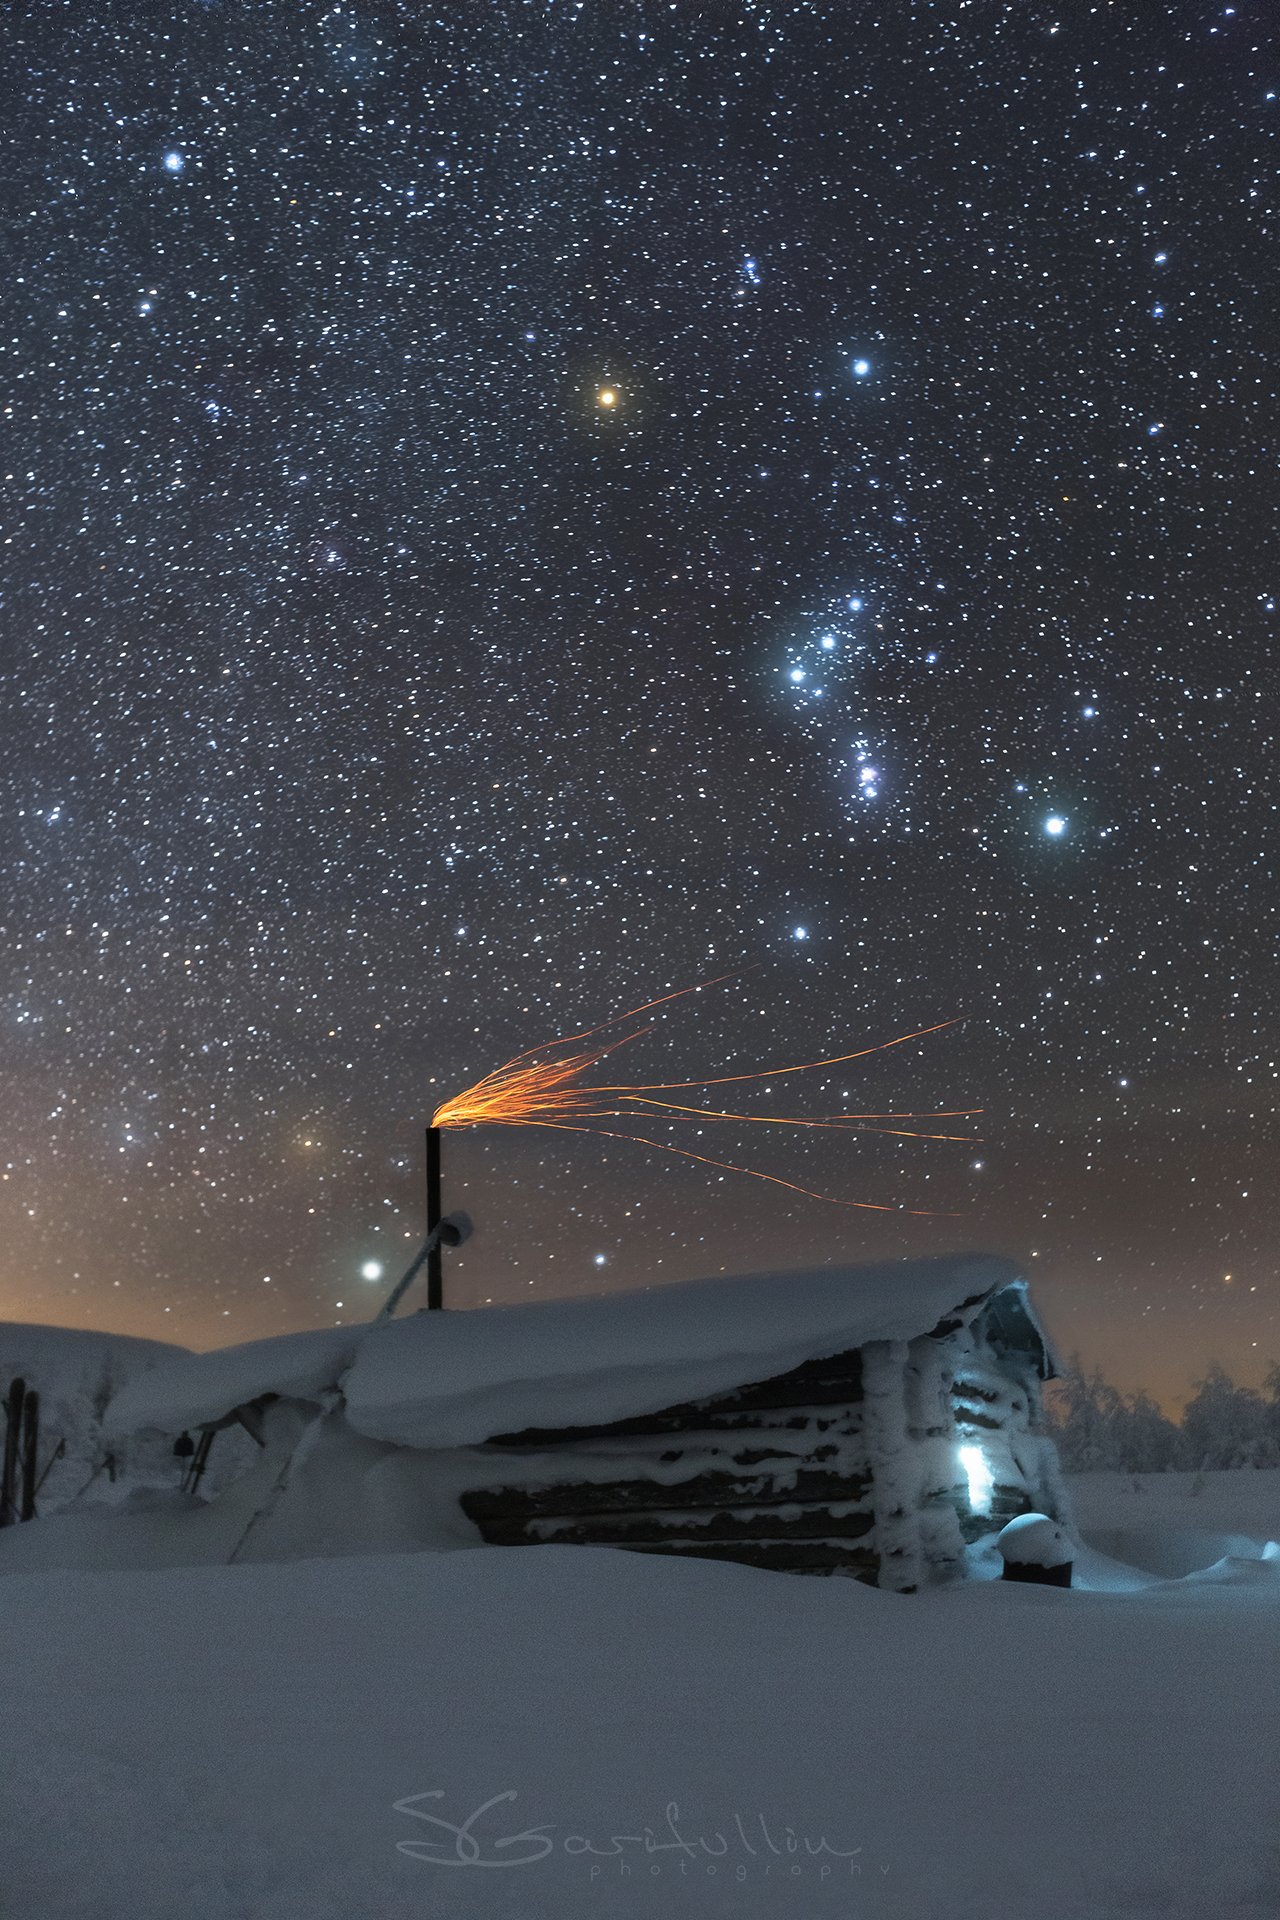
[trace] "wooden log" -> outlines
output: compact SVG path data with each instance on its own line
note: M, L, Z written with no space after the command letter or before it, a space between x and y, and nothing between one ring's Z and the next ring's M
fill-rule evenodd
M804 1505L814 1502L861 1503L871 1490L867 1472L842 1473L817 1467L801 1467L781 1484L765 1473L750 1478L723 1472L705 1472L668 1484L651 1479L562 1482L529 1487L507 1485L469 1490L460 1496L461 1509L480 1527L489 1519L522 1519L551 1515L657 1511L680 1507L708 1510L769 1505Z
M35 1494L39 1437L39 1394L34 1390L27 1390L23 1406L21 1461L21 1491L20 1520L26 1522L36 1518Z
M571 1480L585 1473L597 1478L597 1471L616 1461L619 1475L652 1468L654 1478L664 1478L659 1469L687 1460L713 1460L730 1471L766 1465L775 1474L792 1467L838 1459L862 1458L857 1434L782 1431L757 1426L739 1436L698 1430L676 1435L645 1435L616 1440L610 1437L559 1446L494 1449L502 1461L526 1466L530 1475L539 1472L546 1461L555 1462L555 1479Z
M551 1516L529 1519L490 1519L483 1528L485 1538L496 1544L544 1543L622 1545L776 1540L861 1539L872 1531L873 1517L869 1509L846 1512L826 1506L811 1506L783 1519L776 1509L732 1510L683 1510L677 1515L655 1512Z
M697 1427L712 1429L758 1423L740 1420L742 1415L762 1411L780 1411L794 1416L788 1424L804 1424L806 1410L856 1404L862 1397L860 1352L854 1350L806 1363L795 1369L702 1401L683 1403L649 1414L600 1425L554 1428L530 1428L494 1437L486 1444L494 1446L540 1446L605 1437L682 1432Z
M20 1452L20 1434L23 1404L26 1390L24 1381L19 1377L13 1380L4 1401L5 1431L2 1468L0 1472L0 1527L14 1523L18 1520L17 1489L17 1471Z
M875 1585L879 1570L878 1556L872 1550L836 1543L779 1541L753 1542L637 1546L633 1551L670 1554L677 1557L694 1558L698 1557L735 1562L774 1571L821 1574L846 1573Z
M979 1428L989 1432L1002 1432L1010 1423L1006 1420L976 1409L966 1407L959 1411L963 1426Z
M692 1433L675 1445L660 1448L659 1436L642 1436L622 1442L599 1441L573 1446L504 1450L494 1456L493 1483L527 1486L650 1478L660 1485L678 1483L706 1472L721 1472L754 1482L764 1477L781 1483L799 1470L836 1464L833 1470L845 1473L863 1471L862 1450L855 1436L839 1436L815 1445L811 1435L770 1444L764 1433L752 1436L763 1443L754 1447L727 1444L725 1435Z
M966 1543L999 1531L1007 1521L1033 1509L1025 1488L1008 1486L993 1489L988 1510L982 1513L973 1513L962 1494L957 1500L957 1509L961 1532Z
M957 1399L973 1398L992 1403L1004 1397L1004 1392L999 1386L985 1386L968 1374L962 1374L957 1376L953 1384L953 1396Z

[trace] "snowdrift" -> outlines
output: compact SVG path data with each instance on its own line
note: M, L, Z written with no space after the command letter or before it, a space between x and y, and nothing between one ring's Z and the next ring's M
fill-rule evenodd
M0 1874L9 1908L51 1920L587 1920L1232 1920L1270 1920L1280 1907L1274 1812L1280 1785L1280 1562L1231 1563L1209 1575L1118 1596L985 1584L903 1600L853 1583L785 1579L744 1568L555 1547L141 1573L32 1575L4 1581L0 1633L8 1715L24 1739L9 1745Z

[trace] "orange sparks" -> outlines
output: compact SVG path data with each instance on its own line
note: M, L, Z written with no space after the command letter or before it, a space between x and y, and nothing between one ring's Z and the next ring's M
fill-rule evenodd
M844 1200L816 1192L769 1173L712 1158L668 1142L595 1124L610 1119L650 1125L695 1121L888 1134L900 1137L970 1142L974 1136L881 1123L972 1118L982 1109L842 1113L819 1117L744 1113L684 1104L652 1097L695 1088L771 1080L781 1075L834 1067L941 1031L955 1022L947 1021L842 1055L766 1069L665 1083L584 1084L584 1077L612 1054L653 1030L649 1023L605 1043L586 1047L579 1044L702 988L678 989L577 1034L529 1048L442 1104L433 1115L432 1127L533 1126L627 1140L722 1170L744 1174L830 1204L880 1211L900 1210L885 1204ZM713 987L734 976L726 975L702 984Z

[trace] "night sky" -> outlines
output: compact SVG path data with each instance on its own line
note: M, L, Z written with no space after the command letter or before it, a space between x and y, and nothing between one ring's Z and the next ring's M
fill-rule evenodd
M741 1270L983 1246L1027 1260L1051 1331L1118 1381L1176 1397L1213 1358L1250 1380L1280 1357L1276 1144L1276 716L1280 34L1271 5L925 4L465 0L466 4L30 1L4 23L3 627L0 1315L216 1344L371 1314L420 1236L422 1128L435 1103L521 1049L677 987L736 970L736 979L671 1005L626 1056L626 1079L681 1079L805 1061L960 1017L930 1039L740 1097L775 1112L983 1107L972 1144L671 1123L661 1138L896 1212L851 1211L623 1142L523 1131L445 1135L446 1198L478 1222L445 1282L454 1306Z

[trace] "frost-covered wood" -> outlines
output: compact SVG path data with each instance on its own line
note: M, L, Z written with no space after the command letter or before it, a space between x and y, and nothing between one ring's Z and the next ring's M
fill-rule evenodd
M956 1577L963 1569L965 1545L1031 1508L1067 1518L1051 1443L1038 1429L1040 1373L1049 1363L1033 1321L1009 1302L994 1314L970 1300L913 1340L872 1341L722 1394L616 1422L563 1428L541 1427L495 1437L476 1453L495 1459L493 1480L460 1496L464 1513L493 1544L610 1544L643 1550L735 1559L788 1570L852 1575L903 1592ZM962 1450L978 1447L984 1470L981 1497L972 1496Z
M610 1544L747 1560L753 1564L813 1571L872 1570L870 1484L860 1432L861 1366L855 1351L825 1358L703 1402L688 1403L651 1415L588 1428L526 1430L488 1443L505 1482L462 1495L462 1510L494 1544Z
M957 1451L950 1342L929 1336L912 1342L904 1375L907 1422L917 1462L917 1505L920 1554L932 1580L952 1578L962 1566L965 1542L959 1519L964 1483Z
M912 1591L920 1585L922 1569L918 1511L918 1467L907 1423L905 1372L908 1352L906 1341L872 1342L863 1350L864 1434L866 1454L874 1482L875 1543L879 1561L879 1584L896 1591Z

